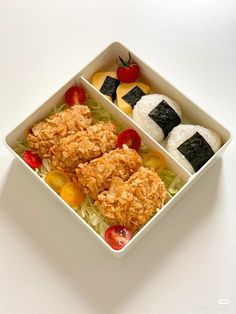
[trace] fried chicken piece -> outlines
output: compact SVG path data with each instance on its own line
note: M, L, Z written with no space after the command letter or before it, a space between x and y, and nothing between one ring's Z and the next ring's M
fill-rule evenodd
M166 198L166 189L164 183L153 169L148 169L141 166L137 172L136 172L125 182L119 178L114 178L108 191L104 191L98 195L95 204L107 220L109 223L121 225L127 227L132 231L136 231L150 219L163 205Z
M80 164L76 170L78 182L84 190L92 199L96 199L97 195L102 191L109 188L112 180L115 177L119 177L126 181L129 178L131 174L138 170L142 163L142 159L135 150L131 149L124 145L122 149L116 149L106 154L99 158L92 160L90 163Z
M50 148L54 145L63 137L73 134L78 131L84 129L88 127L93 123L92 118L90 110L87 106L81 105L75 105L70 108L50 116L44 120L34 124L27 135L27 141L30 148L34 151L42 158L46 158L51 156Z
M79 131L73 135L71 135L61 139L58 144L54 146L51 150L52 154L52 168L61 169L65 170L70 172L75 170L79 163L89 161L100 156L106 152L108 152L116 147L117 139L117 129L115 125L111 122L107 123L101 122L100 123L90 126L85 130Z

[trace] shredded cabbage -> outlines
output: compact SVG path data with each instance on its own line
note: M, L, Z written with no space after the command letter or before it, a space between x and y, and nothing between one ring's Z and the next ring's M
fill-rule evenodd
M97 123L101 121L107 122L111 121L111 117L110 113L106 111L103 107L94 100L92 98L88 97L87 98L85 104L86 105L88 106L91 111L93 119L94 119L95 123Z
M93 119L94 119L95 123L97 123L101 121L106 122L106 123L112 121L117 126L118 132L119 133L123 131L124 127L113 118L109 112L104 109L101 105L91 98L89 97L87 97L87 99L85 103L85 105L87 105L91 111Z
M29 149L28 144L26 140L27 139L21 139L23 140L16 141L16 146L15 144L14 150L18 155L22 156L22 154L23 154L25 150Z
M99 235L103 236L106 230L109 226L104 220L103 216L101 215L91 199L87 196L86 197L83 203L80 208L75 211L94 229Z
M51 160L47 158L44 158L42 161L42 165L38 168L35 169L35 172L44 180L46 176L51 170Z
M141 145L139 151L138 152L143 158L143 155L147 154L150 150L150 148L142 141L141 140Z
M171 170L165 169L161 171L161 172L159 175L162 180L165 184L168 194L170 198L174 196L181 188L184 184L183 180L181 179L179 175L177 175L173 172Z
M60 104L56 106L54 106L47 116L49 117L50 116L53 114L59 113L60 112L64 110L69 108L67 104L65 103L61 104Z

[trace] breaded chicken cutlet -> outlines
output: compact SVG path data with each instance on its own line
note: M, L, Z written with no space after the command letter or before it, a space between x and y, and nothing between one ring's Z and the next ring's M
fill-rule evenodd
M27 135L27 142L30 148L35 152L42 158L46 158L52 156L50 151L51 147L58 143L61 138L71 135L81 130L88 128L93 122L90 110L87 106L81 105L75 105L70 108L50 116L44 120L37 123L32 126Z
M104 191L98 195L95 204L107 220L107 221L113 225L118 224L127 227L132 231L136 231L150 219L163 205L167 195L165 185L154 170L140 167L138 171L136 172L125 182L119 178L114 178L108 191Z
M51 150L52 154L52 168L66 171L73 172L78 165L83 162L89 161L98 157L107 152L111 151L116 147L117 141L117 129L115 125L111 122L106 123L102 122L90 126L85 130L79 131L76 133L63 138L57 144L53 146Z
M92 199L96 199L97 196L100 192L109 188L113 178L115 177L119 177L123 180L127 180L134 172L138 170L142 163L142 159L139 155L135 150L131 149L124 145L124 147L120 149L119 148L105 154L101 157L93 160L89 163L80 164L76 170L78 182L83 189Z

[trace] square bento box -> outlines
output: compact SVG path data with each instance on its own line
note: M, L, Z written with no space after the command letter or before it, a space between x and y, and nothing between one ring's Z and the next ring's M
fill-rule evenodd
M115 42L110 45L56 93L43 104L5 137L5 143L7 147L13 154L28 170L35 178L39 182L47 187L49 194L58 199L67 211L98 240L98 242L110 252L114 256L121 257L159 220L182 196L214 163L224 151L231 139L231 135L229 131L207 113L195 104L173 86L166 80L139 58L129 49L118 42ZM164 156L166 163L166 167L178 175L184 183L178 192L164 204L162 208L155 213L121 250L114 250L89 224L60 197L32 168L30 168L14 150L16 143L24 138L26 130L32 127L32 125L46 117L53 108L63 103L65 93L69 88L76 84L80 85L89 96L101 105L104 109L110 113L113 118L125 128L131 128L137 131L141 138L143 143L152 151L158 152ZM150 87L151 92L166 95L177 102L181 108L183 116L184 123L190 123L196 125L200 125L215 131L220 137L222 141L222 145L218 151L196 172L192 174L186 169L166 150L164 142L159 143L152 138L148 133L133 120L131 116L125 113L102 93L91 84L91 78L96 72L105 71L113 71L117 68L116 61L120 56L126 58L129 51L133 60L140 66L140 76L138 81L144 82Z

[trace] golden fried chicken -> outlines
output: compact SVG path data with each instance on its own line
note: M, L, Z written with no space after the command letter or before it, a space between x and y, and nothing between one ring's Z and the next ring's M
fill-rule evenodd
M79 163L89 161L100 156L106 152L108 152L116 147L117 139L117 128L113 123L109 122L107 123L101 122L94 125L89 126L86 130L79 131L73 135L70 135L66 137L61 139L58 144L54 146L51 150L52 154L52 168L61 169L72 173L79 164Z
M92 199L96 199L97 195L102 191L109 188L112 180L115 177L119 177L126 181L129 178L131 174L138 170L142 163L142 159L135 150L131 149L124 145L122 149L116 149L106 154L99 158L92 160L90 163L80 164L76 170L78 182L84 190Z
M27 141L30 148L31 149L38 153L38 155L42 158L50 157L51 155L50 149L53 145L57 144L59 140L63 137L73 134L78 131L84 129L88 127L93 123L92 118L90 110L87 106L81 105L75 105L70 108L50 116L44 120L34 124L27 135Z
M108 191L104 191L98 195L95 204L107 220L109 223L121 225L127 227L133 231L138 230L143 225L163 206L166 196L166 190L165 185L154 170L140 167L138 171L136 172L125 182L119 178L114 178Z

